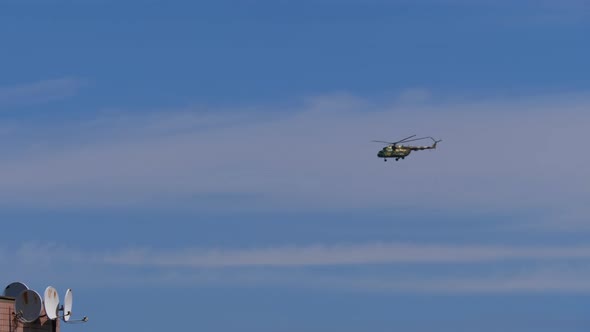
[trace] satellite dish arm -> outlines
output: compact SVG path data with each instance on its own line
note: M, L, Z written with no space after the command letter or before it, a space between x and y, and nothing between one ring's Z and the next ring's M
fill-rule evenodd
M89 317L85 316L81 319L77 320L73 320L65 321L65 323L69 324L80 323L84 323L88 322L88 318Z

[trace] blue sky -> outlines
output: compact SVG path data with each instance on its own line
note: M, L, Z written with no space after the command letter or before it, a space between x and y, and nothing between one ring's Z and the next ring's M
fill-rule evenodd
M69 286L75 290L74 316L90 316L87 325L62 326L64 331L171 330L188 326L207 331L507 331L586 331L589 325L590 244L587 133L590 123L590 82L588 75L590 9L585 1L472 1L450 0L394 1L373 0L223 1L10 1L0 3L0 119L0 218L5 225L0 253L5 284L20 279L41 293L51 284L63 295ZM393 140L414 134L444 139L437 150L414 153L402 162L384 162L375 156L381 146L370 140Z

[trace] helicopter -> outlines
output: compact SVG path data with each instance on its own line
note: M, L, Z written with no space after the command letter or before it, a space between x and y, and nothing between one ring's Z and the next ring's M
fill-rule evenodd
M371 142L387 143L388 145L378 152L377 157L382 158L387 162L387 158L395 158L396 161L403 159L407 156L413 151L422 150L432 149L436 149L437 144L443 140L436 140L431 137L425 137L410 139L417 135L412 135L396 142L377 141L375 140ZM408 146L400 145L400 143L405 143L414 141L423 140L424 139L431 139L434 143L430 146Z

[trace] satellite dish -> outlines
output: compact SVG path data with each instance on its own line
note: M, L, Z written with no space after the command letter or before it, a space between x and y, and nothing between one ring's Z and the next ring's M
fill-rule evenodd
M63 313L64 311L63 320L66 322L70 320L72 312L73 299L72 290L67 288L64 298Z
M62 311L63 309L63 316L61 316L64 322L69 323L84 323L88 321L88 317L86 316L85 315L82 319L76 320L71 320L72 312L73 296L72 291L71 289L67 289L64 298L64 303L61 309Z
M44 295L44 303L46 314L49 319L54 320L57 318L58 314L59 299L57 290L54 287L50 286L45 289Z
M42 301L40 296L37 292L33 290L28 289L23 291L16 297L15 304L15 309L17 317L22 321L26 323L32 322L38 319L41 314L42 308Z
M4 296L9 297L16 298L22 292L26 290L28 290L28 288L24 283L18 282L14 282L5 287Z

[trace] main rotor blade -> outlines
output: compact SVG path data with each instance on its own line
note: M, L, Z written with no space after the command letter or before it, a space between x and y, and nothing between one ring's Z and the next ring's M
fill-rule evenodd
M410 136L405 138L399 141L393 143L393 144L398 143L404 142L405 141L417 135L412 135Z
M417 138L409 140L405 140L397 142L395 143L403 143L415 141L420 140L426 139L431 137L420 137L422 138Z
M384 141L376 140L372 140L372 142L377 142L381 143L392 144L394 145L399 143L403 143L421 140L426 139L430 139L434 141L435 142L440 142L431 137L424 137L411 139L409 139L417 135L413 135L408 137L407 137L399 141L393 142Z

